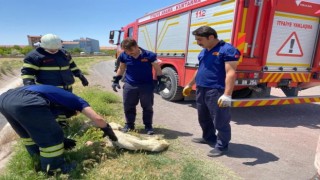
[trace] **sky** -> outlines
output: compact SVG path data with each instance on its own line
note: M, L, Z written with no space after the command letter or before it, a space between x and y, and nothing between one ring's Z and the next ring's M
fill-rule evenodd
M111 46L108 42L109 30L117 30L143 16L148 13L180 2L184 0L52 0L0 0L0 45L28 45L27 35L42 35L50 33L58 35L63 41L70 41L81 38L90 38L99 40L100 46Z

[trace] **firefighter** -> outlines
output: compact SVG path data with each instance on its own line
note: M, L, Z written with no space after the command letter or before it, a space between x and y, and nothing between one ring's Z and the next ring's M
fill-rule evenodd
M85 77L72 59L71 55L66 50L62 49L62 44L61 40L57 35L51 34L47 34L41 37L40 47L38 47L32 51L25 57L23 66L21 70L21 74L23 81L23 85L40 84L44 84L56 86L72 92L72 85L75 81L74 76L79 78L81 81L83 86L88 86L88 81Z
M134 130L135 126L136 111L136 107L139 101L143 110L143 117L142 117L145 128L147 134L150 135L155 134L152 126L153 114L153 107L154 97L153 92L155 87L154 84L152 72L152 67L154 68L157 76L157 82L156 86L159 90L163 90L163 85L162 81L163 77L162 72L155 53L145 50L139 47L134 39L128 38L121 42L121 47L124 51L119 55L120 65L117 71L117 75L113 77L113 82L112 86L113 90L117 92L117 88L121 89L120 88L119 82L123 76L125 71L126 71L124 82L123 91L123 100L126 123L122 131L127 132L130 130Z
M197 44L203 48L198 57L199 63L199 68L195 73L191 81L187 84L183 90L183 95L188 96L189 95L193 85L196 84L196 100L198 115L198 120L203 132L202 138L196 138L192 139L193 142L198 143L208 144L215 147L207 155L211 157L223 155L228 149L229 142L231 138L230 116L231 96L233 89L236 76L235 71L240 54L238 50L230 44L218 39L217 32L212 28L208 26L202 26L192 32L195 37ZM218 132L216 136L216 131Z
M29 85L12 89L0 95L0 111L23 141L28 153L32 156L40 156L41 170L50 174L60 168L62 173L68 173L75 168L75 164L67 164L63 156L64 149L69 149L75 146L75 141L68 139L64 139L63 131L55 120L57 115L56 112L55 105L59 105L74 112L79 111L92 120L104 133L103 137L108 136L113 142L118 140L110 126L106 123L102 117L95 112L85 100L69 92L51 85Z
M52 34L47 34L42 36L40 41L40 46L31 52L25 57L23 66L21 70L23 82L24 85L39 84L43 84L56 86L64 89L68 91L72 92L72 85L75 81L74 76L78 77L81 81L83 86L88 86L89 83L85 77L72 59L71 55L66 50L62 49L62 42L60 38L56 35ZM60 108L60 115L57 119L60 125L64 127L68 126L67 122L68 118L67 110Z

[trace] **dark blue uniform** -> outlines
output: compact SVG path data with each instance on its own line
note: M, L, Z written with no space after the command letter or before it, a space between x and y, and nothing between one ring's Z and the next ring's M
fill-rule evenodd
M154 87L153 82L152 67L152 63L157 60L156 54L154 53L140 48L141 53L137 59L133 57L128 55L124 52L120 54L119 58L120 62L125 63L126 65L125 83L123 89L123 97L124 109L126 120L127 126L134 127L135 120L136 116L136 107L140 100L141 107L143 108L143 122L146 128L152 127L153 109L154 98L153 91Z
M21 70L23 82L26 85L37 83L38 84L43 84L56 86L67 90L72 91L72 85L75 81L74 76L80 77L82 73L81 72L72 59L70 54L66 51L64 49L60 49L56 54L51 54L46 52L43 48L39 47L32 51L25 57L23 66Z
M220 96L224 94L226 73L225 68L225 62L230 61L237 61L239 57L240 52L230 44L220 41L216 46L209 51L207 49L203 49L200 53L198 57L199 61L199 66L197 74L195 79L197 87L196 88L196 97L198 114L199 122L203 132L203 139L214 144L216 142L216 148L223 149L228 147L229 142L231 138L231 131L230 122L231 118L230 113L230 108L219 108L217 102ZM216 136L216 129L219 132Z
M0 96L0 111L6 118L12 127L22 139L26 148L31 156L40 155L41 167L43 171L46 171L49 166L49 170L53 170L59 168L63 168L65 161L63 157L64 147L63 141L64 137L62 129L58 124L55 119L58 115L56 105L61 106L74 112L83 110L83 108L90 106L86 101L71 93L55 86L43 85L30 85L7 91Z

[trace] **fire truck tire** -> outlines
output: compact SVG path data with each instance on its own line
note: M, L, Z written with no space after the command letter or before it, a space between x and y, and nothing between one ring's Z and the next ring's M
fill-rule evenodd
M250 94L250 98L266 98L270 97L271 92L271 88L266 86L266 84L261 84L256 87L259 87L255 90L253 90L251 96Z
M290 87L281 87L281 89L286 96L289 97L297 97L299 92L301 89L296 87L288 88Z
M237 90L232 93L232 98L234 99L249 98L250 98L251 94L252 94L252 90L248 88L242 88L244 89Z
M166 88L162 91L159 93L162 97L164 99L170 101L178 101L183 100L184 96L183 98L182 92L183 88L180 86L178 86L179 82L179 78L177 73L174 69L169 67L165 67L162 71L163 75L167 77Z

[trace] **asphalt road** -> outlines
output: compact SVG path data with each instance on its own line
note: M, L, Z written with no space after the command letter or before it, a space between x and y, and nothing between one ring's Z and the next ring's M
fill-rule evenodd
M206 158L214 161L218 161L244 179L254 179L265 180L276 179L280 180L295 179L297 180L308 179L314 175L315 171L313 164L317 140L320 133L320 121L319 119L320 109L318 104L311 104L259 107L242 108L232 109L232 138L228 154L224 156L216 158L210 158L205 155L212 149L208 146L195 144L191 142L191 138L201 136L201 130L197 121L197 112L195 106L195 102L191 100L177 103L169 102L162 99L159 95L155 95L154 116L154 122L156 133L161 134L167 139L179 139L183 146L194 151L199 158ZM92 85L96 84L102 86L111 91L111 79L114 74L112 61L98 63L91 69L89 80ZM320 94L320 87L302 91L302 95ZM283 96L283 93L278 90L273 90L271 95L278 96ZM141 110L138 110L137 123L142 124L141 117ZM121 97L122 91L118 92Z

